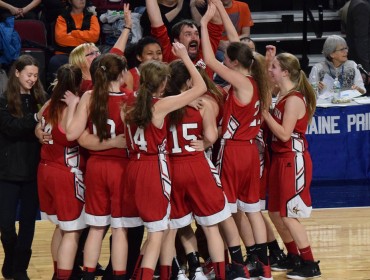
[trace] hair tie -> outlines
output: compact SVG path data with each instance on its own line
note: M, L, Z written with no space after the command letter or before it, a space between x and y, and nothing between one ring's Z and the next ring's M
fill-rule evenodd
M106 66L102 65L99 67L104 71L106 71Z
M197 67L201 67L199 68L205 69L206 67L206 66L205 62L201 59L200 60L199 59L195 65Z

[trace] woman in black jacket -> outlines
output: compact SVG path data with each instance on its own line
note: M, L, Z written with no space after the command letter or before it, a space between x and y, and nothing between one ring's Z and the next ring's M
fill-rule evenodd
M34 133L35 126L42 115L42 109L38 112L40 108L47 98L41 83L38 78L39 67L37 61L31 56L22 54L14 63L10 71L6 92L0 99L0 223L1 241L4 249L5 255L2 271L4 278L29 279L26 272L31 256L31 249L35 227L35 221L38 210L37 177L37 170L40 153L40 145ZM17 236L15 224L17 217L18 204L20 205L18 218L19 222L19 230Z

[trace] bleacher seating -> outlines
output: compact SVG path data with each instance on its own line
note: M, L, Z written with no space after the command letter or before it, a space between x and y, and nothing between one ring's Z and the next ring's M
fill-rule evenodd
M248 0L246 1L250 6L254 25L251 29L251 37L256 43L257 50L263 53L266 45L271 44L276 46L278 52L290 52L301 58L303 49L306 48L309 60L308 66L304 69L308 74L312 65L322 60L322 47L326 38L330 35L335 34L345 36L341 33L340 18L337 11L341 6L343 1L335 1L331 0L321 1L323 9L323 28L321 36L317 36L314 32L314 26L307 16L307 42L303 41L303 0L285 1L262 1ZM310 9L317 25L319 19L318 8L319 1L310 1L306 0L308 8Z

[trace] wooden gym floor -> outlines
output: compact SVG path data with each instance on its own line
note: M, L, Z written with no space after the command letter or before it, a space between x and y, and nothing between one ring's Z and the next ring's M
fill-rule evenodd
M321 279L330 280L339 279L362 279L360 280L370 279L370 207L364 207L360 208L344 208L322 209L314 210L311 218L301 222L306 226L314 253L315 259L320 260L320 266L322 274ZM36 231L33 246L33 254L29 268L28 273L31 279L50 280L52 276L53 269L50 252L50 243L54 227L49 221L37 221L36 226ZM106 266L109 252L108 238L105 238L100 263ZM279 280L286 279L285 273L281 272L273 272L273 276L275 280ZM0 250L0 265L2 265L4 257L2 247Z

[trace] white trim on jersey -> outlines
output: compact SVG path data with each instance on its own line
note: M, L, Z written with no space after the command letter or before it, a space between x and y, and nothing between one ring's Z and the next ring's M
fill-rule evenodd
M169 222L170 229L179 229L191 224L193 220L193 218L192 213L189 213L189 214L185 216L178 219L170 219L170 224Z
M267 210L266 207L266 200L262 199L264 200L260 199L259 201L260 205L260 209L263 210Z
M211 226L219 223L225 220L231 216L231 210L229 206L229 204L225 195L224 193L225 202L223 210L222 210L219 212L209 216L202 216L202 217L194 215L195 219L199 225L206 226Z
M247 213L253 213L261 211L261 208L260 201L259 201L255 203L246 203L238 199L237 202L237 206L240 211Z
M59 226L61 230L66 231L71 231L80 230L86 228L87 226L85 222L84 216L85 216L84 208L83 208L80 215L77 219L70 221L59 221L57 215L49 215L45 212L41 212L41 217L44 221L44 219L48 219L50 221L54 224Z
M237 213L238 207L237 208L237 203L235 202L236 203L232 203L228 202L229 208L232 214Z
M297 153L296 152L294 162L295 160L295 189L296 193L297 193L301 192L304 188L306 184L305 177L305 165L304 158L302 153Z
M96 226L105 226L110 225L111 219L111 215L100 216L96 216L86 213L85 214L85 221L87 225Z
M156 232L166 230L169 228L169 224L170 208L170 203L168 203L167 213L166 214L163 218L164 219L156 221L150 222L144 222L144 226L146 227L148 232Z
M110 227L113 228L122 228L124 227L124 223L123 222L122 217L116 218L111 217Z
M141 218L139 217L133 217L129 218L127 217L122 217L123 227L128 228L136 227L144 225L144 224Z

